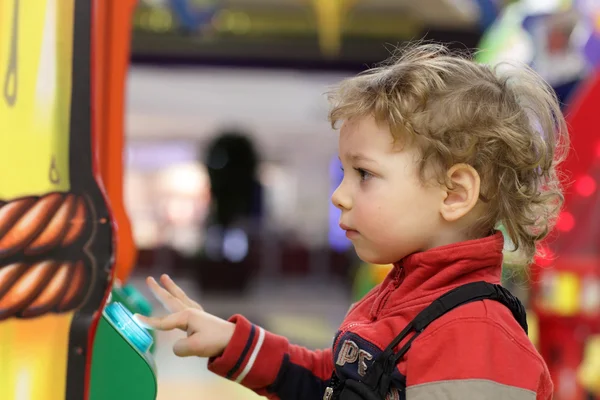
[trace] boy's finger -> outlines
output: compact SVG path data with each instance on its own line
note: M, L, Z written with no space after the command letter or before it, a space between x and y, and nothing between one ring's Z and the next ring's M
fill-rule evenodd
M186 294L167 274L163 274L160 279L160 281L168 292L172 294L176 298L182 302L189 307L201 309L203 308L197 303L189 298Z
M154 329L154 326L152 325L154 322L151 318L153 317L148 317L137 313L133 315L133 319L145 328L150 329L148 328Z
M173 346L173 350L174 354L180 357L187 357L197 355L193 352L193 348L190 337L186 337L176 341Z
M162 317L147 317L136 314L135 316L142 324L146 325L151 328L159 330L166 331L175 329L179 329L183 331L187 332L188 326L189 313L184 310L184 311L179 312Z
M186 306L180 300L176 298L164 288L158 284L154 278L148 277L146 281L148 286L154 295L161 303L166 309L172 312L177 312L183 310Z

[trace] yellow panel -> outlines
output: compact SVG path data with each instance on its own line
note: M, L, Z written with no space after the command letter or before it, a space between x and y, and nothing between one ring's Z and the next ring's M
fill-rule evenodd
M0 0L0 200L6 201L25 196L37 196L56 191L66 192L70 189L69 172L69 140L72 48L74 0ZM65 391L69 332L73 312L58 315L52 314L28 320L11 318L0 322L0 398L8 400L61 400L65 398Z
M69 191L68 148L68 136L70 113L72 47L64 38L72 36L73 0L29 0L25 1L0 0L0 199L6 200L29 195L39 195L54 191Z
M600 395L600 334L589 338L585 349L584 360L581 365L578 372L578 380L585 388L596 396Z
M567 316L575 315L578 311L580 306L579 304L580 296L580 284L579 277L575 274L563 272L558 274L555 289L553 301L554 309L558 315Z
M0 397L4 400L64 400L65 396L69 331L73 313L64 314L50 314L42 317L29 320L15 319L0 322Z

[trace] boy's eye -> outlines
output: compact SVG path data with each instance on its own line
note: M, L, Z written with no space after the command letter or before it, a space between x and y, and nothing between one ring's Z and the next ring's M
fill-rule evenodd
M359 174L362 181L368 180L371 176L372 178L372 174L365 170L361 168L355 168L355 169Z
M365 181L372 177L373 175L369 172L361 168L354 168L354 169L359 175L361 179L361 181ZM341 171L344 173L345 171L343 167L340 167Z

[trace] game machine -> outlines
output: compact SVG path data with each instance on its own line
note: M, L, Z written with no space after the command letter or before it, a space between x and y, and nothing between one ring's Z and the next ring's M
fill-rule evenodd
M562 168L571 181L565 196L565 207L557 224L556 234L546 242L541 255L527 273L507 258L505 269L513 276L516 271L529 282L528 314L534 321L532 339L548 364L555 386L555 399L570 400L591 398L600 394L599 342L597 334L600 327L599 230L594 226L600 206L596 183L600 177L600 135L597 130L598 120L597 111L600 107L600 81L598 70L600 59L600 15L591 2L563 2L553 9L539 10L531 5L535 2L525 1L508 6L499 20L491 27L482 40L483 51L478 55L480 61L494 63L504 60L516 60L528 63L552 85L564 106L571 137L571 153Z
M115 46L116 39L127 37L128 15L133 5L131 1L52 0L0 0L0 133L0 285L0 398L24 400L95 399L155 399L156 379L150 348L153 338L131 318L131 310L143 310L143 302L131 300L132 295L113 292L122 303L109 300L115 275L125 280L133 264L134 248L122 231L127 222L116 188L120 183L114 180L120 165L107 172L102 169L109 155L117 159L122 128L112 132L122 115L111 109L113 101L122 103L122 83L127 57L127 45ZM109 66L116 77L106 73Z
M476 57L477 61L490 64L496 64L503 61L518 61L529 65L539 73L553 87L562 103L566 102L571 92L586 74L586 59L582 50L585 33L585 19L579 9L573 7L572 1L551 1L523 0L506 5L496 20L483 34Z
M536 269L532 270L534 305L539 321L540 333L540 351L547 361L557 389L556 399L582 399L589 395L585 389L592 391L590 369L577 381L577 373L586 352L593 358L594 340L600 332L600 233L597 222L600 203L597 187L600 176L600 134L597 129L600 104L600 74L596 71L576 89L571 103L566 112L571 134L572 151L563 168L570 174L572 183L566 193L564 210L560 216L557 227L561 234L548 244L546 251L547 256L539 259ZM587 359L585 363L589 366L599 360ZM600 377L596 369L596 395ZM588 388L581 386L585 381Z
M581 4L574 5L571 1L542 2L529 0L512 3L504 8L500 16L483 35L476 58L480 62L494 65L504 61L526 63L536 70L554 89L563 107L569 104L574 90L587 75L589 70L589 53L591 49L586 34L589 25L588 12L583 10ZM529 287L530 275L528 270L519 263L519 257L509 250L512 244L507 236L503 280L503 284L521 298L527 306L532 305L528 301L532 293ZM537 313L531 307L528 312L530 327L530 337L537 345L538 339Z
M131 399L155 399L157 390L154 363L151 355L154 349L154 334L138 325L132 318L132 314L150 315L153 309L147 299L133 286L126 283L136 262L137 251L133 238L132 229L123 202L123 175L125 84L129 64L131 20L137 2L133 0L97 0L94 4L94 19L92 39L92 92L94 108L93 120L95 152L97 156L97 170L110 206L114 248L113 252L114 274L110 296L97 330L94 345L89 396L91 400L100 400L108 398Z
M597 348L600 329L600 232L597 222L600 210L600 199L597 188L600 177L600 139L598 111L600 106L600 8L597 4L595 11L591 2L576 3L581 18L577 23L578 29L569 37L571 45L575 48L586 63L586 73L581 81L572 91L564 110L568 123L571 141L571 151L562 168L570 180L565 195L565 205L557 224L557 235L546 242L544 250L531 270L531 307L537 316L539 332L538 348L547 363L555 385L555 399L560 400L574 400L593 398L599 395L600 369L591 367L599 363ZM563 20L547 18L532 22L536 29L547 33L548 42L554 45L555 55L560 50L561 34L573 28ZM547 62L553 65L560 64L560 59L548 57ZM570 59L571 68L577 67Z
M532 305L538 317L540 333L539 350L547 362L555 384L557 400L583 399L591 395L586 391L593 390L591 370L583 371L579 381L577 375L587 350L590 358L585 361L588 366L600 360L593 360L594 337L600 333L600 249L599 245L600 233L597 222L600 204L597 187L600 176L600 135L597 129L600 104L600 75L596 72L576 90L571 104L566 111L571 133L572 151L563 168L570 173L572 183L565 196L565 206L557 225L559 236L549 242L544 257L539 258L532 272ZM599 369L595 369L597 385L600 381Z
M133 237L131 225L123 203L124 145L125 82L129 64L131 19L137 0L109 0L101 3L96 9L95 15L96 19L94 41L94 89L95 103L94 126L99 134L95 136L96 153L98 157L98 168L106 194L110 202L113 226L116 237L114 253L115 273L110 300L120 302L133 313L148 315L152 312L152 307L140 292L127 282L137 260L137 250Z

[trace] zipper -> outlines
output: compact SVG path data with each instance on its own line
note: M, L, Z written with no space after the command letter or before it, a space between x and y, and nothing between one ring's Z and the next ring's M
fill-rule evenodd
M400 285L403 280L404 276L404 269L401 267L399 267L394 277L393 281L388 284L385 289L383 294L381 294L372 308L371 317L371 321L376 321L380 313L383 308L387 303L392 292L396 290Z
M356 326L365 325L369 323L361 322L353 322L355 323L351 323L344 327L340 329L336 339L333 344L332 350L335 352L335 350L342 336Z
M335 351L342 336L353 328L358 326L371 324L373 322L377 320L377 317L382 308L384 307L392 292L399 287L404 277L404 268L399 267L394 277L393 281L388 284L384 290L383 294L379 295L375 305L371 308L371 320L364 322L353 322L340 328L336 339L333 344L332 350Z

